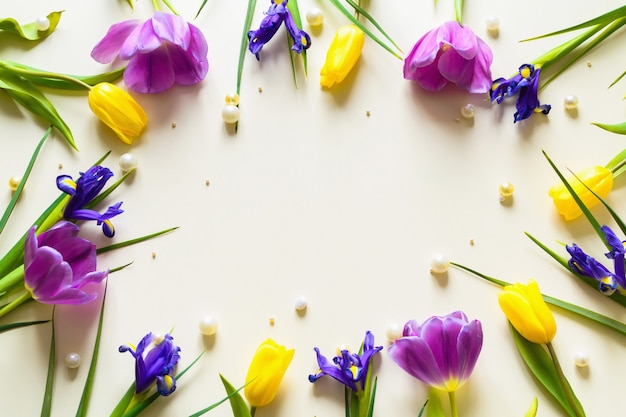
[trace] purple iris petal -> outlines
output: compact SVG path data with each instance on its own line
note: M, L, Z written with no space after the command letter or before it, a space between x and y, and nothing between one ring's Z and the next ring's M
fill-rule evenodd
M518 73L509 79L499 78L493 81L490 93L490 100L500 104L505 98L517 95L516 107L517 111L514 115L514 122L520 121L529 118L532 114L537 113L549 114L551 107L549 104L540 104L538 96L540 69L530 64L524 64L519 67Z
M42 303L53 304L81 304L91 301L98 296L94 293L89 294L82 290L85 285L100 282L108 275L108 271L96 271L96 249L94 244L84 239L78 238L79 227L67 221L61 221L47 231L42 233L38 236L35 235L36 225L28 231L25 242L24 265L24 279L25 285L34 299Z
M314 348L316 355L319 369L318 373L308 376L310 382L314 382L323 376L327 375L335 379L355 392L359 392L364 389L368 371L372 357L382 349L382 346L374 346L374 335L368 330L365 336L361 355L351 353L347 350L342 350L340 356L335 356L331 362L324 356L320 352L318 348Z
M155 340L154 334L150 333L143 337L135 349L126 345L119 346L119 352L130 352L135 359L135 392L140 393L150 388L156 382L158 394L165 396L171 394L176 388L175 380L172 374L177 363L180 358L180 347L173 345L173 336L166 334L162 340ZM164 381L166 376L169 381ZM145 350L150 347L148 351Z
M298 28L293 17L291 13L287 13L285 20L285 26L289 35L293 41L293 45L291 49L295 51L296 53L300 53L305 50L309 48L311 43L311 39L309 35L303 29Z
M124 73L124 81L132 89L140 93L148 93L152 94L164 91L176 84L183 85L193 85L204 79L208 71L208 62L207 57L208 49L206 41L201 31L196 27L179 16L161 12L155 12L152 18L142 23L136 23L132 29L119 34L115 37L106 35L92 52L92 57L100 56L105 49L110 56L112 50L123 60L129 61L127 68Z
M409 321L405 326L402 337L393 342L389 349L389 355L401 368L414 377L435 388L447 391L453 391L465 383L473 370L481 350L483 341L482 326L478 320L469 321L464 313L458 311L442 317L436 316L430 318L420 325L415 321Z
M492 53L488 45L475 35L469 27L460 25L457 21L452 21L428 32L418 40L404 62L404 78L416 81L423 88L429 91L439 91L448 83L452 83L472 93L478 93L487 92L492 84L490 68L493 58Z

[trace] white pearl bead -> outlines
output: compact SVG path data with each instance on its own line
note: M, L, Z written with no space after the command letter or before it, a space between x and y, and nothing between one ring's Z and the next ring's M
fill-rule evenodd
M48 18L44 16L40 17L35 20L35 25L38 31L47 31L50 27L50 22Z
M307 299L303 296L300 296L296 298L294 302L294 306L297 311L302 311L306 309L308 305Z
M199 324L199 328L202 334L206 336L210 336L216 334L218 326L218 323L215 317L209 316L205 316L207 317L202 318Z
M72 353L67 354L65 358L65 363L68 368L73 369L77 368L79 367L81 362L81 358L79 354L74 352L70 352Z
M240 112L239 108L235 105L231 104L228 104L223 107L222 112L222 117L225 123L229 124L233 124L238 122L240 116Z
M499 28L500 22L498 18L494 16L490 17L486 20L486 27L487 31L491 32L495 32L499 31Z
M388 340L388 341L392 342L399 338L403 336L403 326L397 323L391 323L388 327L386 331L386 336Z
M573 95L569 94L571 95L567 95L564 99L564 105L565 109L570 110L576 109L578 105L579 100L578 100L577 96Z
M442 254L435 254L431 260L431 271L435 273L445 273L448 269L450 265L450 260L446 255Z
M10 178L8 182L8 185L11 191L16 191L21 181L21 178L17 176L14 176Z
M575 365L578 367L587 367L589 364L589 356L586 352L582 351L577 351L574 357Z
M475 109L474 105L470 104L466 104L461 108L460 112L462 117L466 119L471 119L474 117L475 113Z
M311 27L315 27L323 25L322 24L324 19L324 15L322 10L320 8L314 7L307 11L306 15L306 19L308 23Z
M240 98L238 94L236 93L228 93L227 95L226 93L225 100L226 104L231 104L237 106L239 103Z
M126 154L121 155L118 163L121 170L125 172L129 171L133 169L137 168L138 164L137 159L133 154L129 153L124 153Z

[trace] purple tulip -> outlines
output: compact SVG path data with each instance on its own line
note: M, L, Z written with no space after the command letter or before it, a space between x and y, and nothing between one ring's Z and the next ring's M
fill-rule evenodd
M490 90L492 83L490 68L493 58L492 52L487 44L475 35L473 31L467 26L461 26L457 21L450 21L437 28L430 31L420 38L404 61L404 78L416 81L424 89L433 92L443 89L448 82L455 84L459 88L466 89L471 93L484 93Z
M404 328L403 337L396 339L389 348L389 355L402 369L414 377L434 388L448 392L453 392L466 382L474 368L482 347L483 336L481 323L477 320L469 322L465 314L461 311L457 311L445 316L435 316L428 319L421 325L414 320L407 322Z
M180 358L180 347L173 344L173 337L167 333L164 337L158 339L151 333L145 335L136 347L137 348L126 345L119 346L119 352L130 352L135 359L135 392L138 394L148 389L156 382L157 390L160 395L166 396L172 393L176 388L176 382L172 374L177 363Z
M193 85L203 80L208 71L207 44L203 34L197 27L189 23L179 16L156 11L152 17L144 22L137 20L128 20L112 25L104 37L93 49L91 53L92 58L101 63L108 63L118 57L129 62L124 74L124 82L133 90L140 93L158 93L166 90L175 85Z
M97 297L97 293L86 293L82 288L87 284L100 282L108 275L108 271L96 271L96 249L94 244L87 240L77 237L80 229L75 224L65 221L60 221L50 229L36 236L36 226L32 227L28 232L25 239L24 266L24 278L25 286L35 300L41 303L52 304L82 304L92 301Z

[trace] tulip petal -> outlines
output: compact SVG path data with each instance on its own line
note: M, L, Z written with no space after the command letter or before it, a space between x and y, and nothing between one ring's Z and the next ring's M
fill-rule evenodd
M390 347L388 352L393 361L397 364L406 372L412 376L429 385L439 388L445 388L445 381L433 352L425 340L415 336L408 336L396 340Z
M111 26L104 37L94 47L91 52L91 57L96 61L104 64L109 63L115 59L119 54L121 47L132 32L141 22L138 20L127 20Z
M162 41L168 42L178 46L185 50L189 48L191 37L189 25L183 18L169 13L155 12L155 13L152 19L152 25L155 35ZM151 52L152 50L147 51L141 50L141 52Z
M124 73L124 82L132 89L140 93L148 94L153 94L162 92L172 87L175 82L176 76L170 60L167 45L153 51L149 54L141 54L136 56L129 63Z

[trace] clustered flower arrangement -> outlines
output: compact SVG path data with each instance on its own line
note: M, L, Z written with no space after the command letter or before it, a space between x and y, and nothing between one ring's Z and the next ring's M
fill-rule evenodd
M94 114L129 145L142 133L148 121L145 111L129 93L112 83L120 78L136 94L158 94L176 85L191 86L203 81L209 70L207 41L199 28L183 19L168 1L163 1L169 12L162 11L158 0L152 0L154 15L145 21L129 20L114 24L92 50L91 57L99 63L128 62L123 66L95 76L76 76L49 72L8 61L0 61L0 87L18 103L51 124L37 148L0 222L0 233L14 210L41 147L54 126L77 149L71 130L39 88L88 90L88 103ZM115 234L111 219L123 213L119 202L101 212L94 209L132 173L131 169L109 189L103 189L113 173L98 162L77 177L61 174L55 182L63 194L45 210L0 262L0 318L32 299L43 304L83 304L102 298L99 326L89 375L77 414L85 416L97 363L106 289L101 284L110 273L127 266L103 271L96 270L96 254L151 239L174 229L169 229L102 248L81 237L78 222L95 221L109 239ZM498 103L517 95L515 122L527 119L534 113L549 114L550 105L539 103L540 73L563 59L567 61L543 86L626 23L626 6L584 23L545 36L589 28L586 32L521 67L513 77L492 79L490 68L494 57L489 46L462 22L463 0L455 0L455 18L422 36L404 60L404 79L416 81L422 89L435 93L450 83L473 94L489 92L489 99ZM444 316L432 316L421 323L410 319L387 350L389 357L404 371L429 386L428 397L419 413L431 416L459 415L455 393L468 381L484 345L481 321L469 319L463 311L456 311ZM626 336L625 324L541 293L536 282L509 284L453 262L457 266L504 288L497 299L511 326L512 336L529 369L569 416L580 417L586 415L560 365L552 343L556 335L556 321L548 305L558 306ZM602 203L625 236L626 226L604 199L626 163L626 150L603 167L595 166L567 180L548 158L562 182L549 191L560 214L570 221L583 213L609 251L604 255L613 263L611 270L576 244L564 245L570 259L562 257L529 234L530 238L577 277L622 305L626 305L625 242L608 225L600 225L591 213L591 206ZM121 345L118 350L135 358L135 380L110 415L118 417L137 416L158 398L173 394L179 379L198 361L202 353L181 372L175 372L182 353L171 334L146 334L137 345ZM252 29L256 0L248 2L239 58L236 93L227 95L227 109L222 113L226 123L237 123L242 68L246 51L261 59L262 50L285 24L295 82L297 78L295 56L300 55L307 73L306 51L311 45L311 36L303 30L297 0L272 0L257 29ZM373 417L377 384L374 362L384 346L375 346L373 332L367 331L358 353L343 348L330 360L315 346L318 371L308 376L312 383L328 375L344 386L346 417ZM227 397L191 415L200 416L229 400L234 417L253 417L257 409L272 403L295 352L269 338L258 346L244 383L238 389L220 374ZM329 0L352 24L339 28L329 47L320 75L321 87L332 88L348 76L361 55L366 35L399 59L402 51L360 3L346 0L354 14L337 0ZM43 20L23 25L10 18L0 20L3 29L33 42L51 34L60 22L61 12L52 12ZM55 356L53 331L50 352L50 365L41 415L50 415ZM0 325L0 332L43 323L36 321ZM625 134L624 125L597 124L606 130ZM362 16L380 32L380 38L359 20ZM538 412L536 397L525 416L532 417ZM322 23L318 13L307 17L311 25ZM446 393L450 405L445 408L440 397Z

